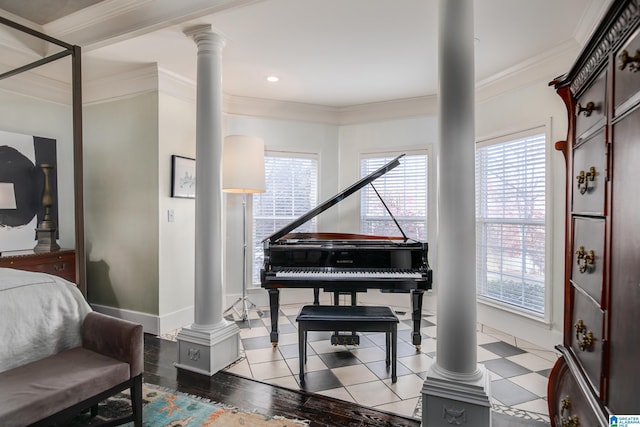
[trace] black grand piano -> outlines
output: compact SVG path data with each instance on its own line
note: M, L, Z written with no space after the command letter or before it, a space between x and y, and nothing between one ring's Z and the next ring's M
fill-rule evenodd
M423 293L432 287L432 272L427 261L428 243L408 239L371 182L400 165L400 159L405 155L400 155L385 165L287 225L264 240L264 263L261 273L261 286L268 290L269 296L272 329L270 336L273 347L278 344L279 289L284 288L314 288L314 303L318 304L319 289L334 293L335 304L338 304L338 294L352 294L352 306L357 292L365 292L369 289L380 289L384 292L402 292L411 293L413 327L412 342L418 349L421 344L420 328ZM295 233L295 229L362 188L371 183L371 185L403 236L396 237L341 233Z

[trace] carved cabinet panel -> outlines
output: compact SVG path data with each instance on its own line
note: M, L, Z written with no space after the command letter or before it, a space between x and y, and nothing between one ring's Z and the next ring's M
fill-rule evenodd
M609 344L609 393L608 406L614 414L640 414L640 214L640 192L636 184L640 178L640 108L635 108L633 112L613 125L613 162L611 232L612 236L610 270L611 278Z

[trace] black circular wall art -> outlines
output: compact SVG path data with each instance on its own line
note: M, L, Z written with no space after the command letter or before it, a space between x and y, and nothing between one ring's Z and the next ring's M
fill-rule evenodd
M37 213L41 204L41 195L38 190L41 179L39 175L42 173L29 159L13 147L5 146L0 146L0 182L13 183L16 200L16 209L0 209L0 227L17 227L29 224Z

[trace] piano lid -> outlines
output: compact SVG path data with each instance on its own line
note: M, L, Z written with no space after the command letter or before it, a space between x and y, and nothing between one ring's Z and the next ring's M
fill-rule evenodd
M300 217L274 233L263 240L263 242L268 240L274 242L308 221L336 204L394 168L400 164L399 160L406 154L401 154L388 163L334 196L330 198Z

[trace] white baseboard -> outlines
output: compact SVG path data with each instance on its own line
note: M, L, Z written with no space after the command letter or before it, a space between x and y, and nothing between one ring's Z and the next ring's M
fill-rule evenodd
M163 334L174 330L186 325L193 323L194 317L194 307L192 306L162 316L130 310L95 304L90 304L95 311L115 317L141 324L145 333L157 335Z

